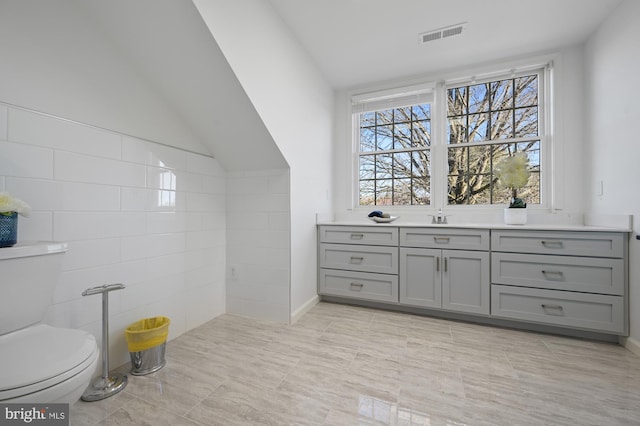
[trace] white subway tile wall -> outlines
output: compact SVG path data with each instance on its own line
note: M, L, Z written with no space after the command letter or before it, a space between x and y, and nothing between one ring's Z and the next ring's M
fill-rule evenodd
M290 237L289 170L268 170L267 171L235 172L227 175L227 300L226 307L228 313L265 320L288 323L290 308Z
M101 339L101 296L82 297L80 292L89 287L118 282L124 283L127 289L110 293L110 355L113 366L127 362L129 357L124 335L126 326L142 318L161 315L171 318L170 335L171 339L225 312L226 218L226 172L215 159L39 113L0 104L0 188L27 202L33 209L31 218L19 218L18 241L54 240L68 242L69 249L65 256L62 275L56 285L54 300L45 320L51 325L85 329Z

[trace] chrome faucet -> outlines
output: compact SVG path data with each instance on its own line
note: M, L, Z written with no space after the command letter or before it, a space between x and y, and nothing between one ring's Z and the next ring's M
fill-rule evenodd
M447 220L446 216L443 212L442 208L439 208L438 211L437 215L433 215L432 218L432 224L447 224Z

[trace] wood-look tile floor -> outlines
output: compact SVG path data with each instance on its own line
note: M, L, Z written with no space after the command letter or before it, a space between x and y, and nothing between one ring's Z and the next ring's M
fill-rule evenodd
M79 402L71 407L71 425L80 425L392 425L640 425L640 357L617 345L492 327L344 305L320 303L293 326L258 321L230 315L223 315L169 342L167 346L167 365L157 373L145 376L130 376L126 390L106 400L91 403Z

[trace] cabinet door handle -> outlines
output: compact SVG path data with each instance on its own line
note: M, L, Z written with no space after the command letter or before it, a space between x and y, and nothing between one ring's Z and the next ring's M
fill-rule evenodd
M561 241L552 241L542 240L541 243L545 248L563 248L563 242Z
M550 309L552 310L563 311L563 306L561 305L557 305L541 304L541 307L545 310Z
M448 258L445 257L444 260L444 272L448 272Z
M440 270L440 257L436 257L436 272L439 272Z
M450 237L446 236L434 236L434 242L437 243L449 243L450 241Z
M351 233L350 235L350 239L355 240L362 240L364 238L364 234L362 233Z
M364 284L360 283L352 282L350 284L351 290L355 290L359 291L363 289Z
M360 256L351 256L350 261L351 264L362 264L364 257Z
M544 276L546 280L553 281L563 281L564 279L563 271L543 270L541 271Z

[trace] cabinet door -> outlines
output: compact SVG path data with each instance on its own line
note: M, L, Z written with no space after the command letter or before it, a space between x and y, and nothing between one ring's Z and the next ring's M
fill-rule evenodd
M437 249L400 248L400 271L399 275L400 289L399 299L401 304L424 307L430 307L441 308L441 274L442 262L441 255L442 251Z
M488 315L490 311L490 268L489 253L485 252L454 250L443 250L442 271L442 308L449 310Z

